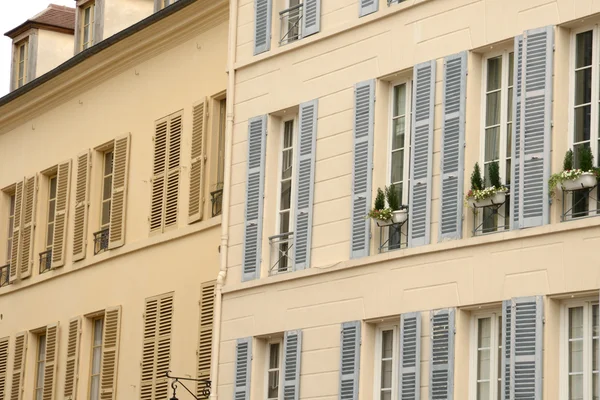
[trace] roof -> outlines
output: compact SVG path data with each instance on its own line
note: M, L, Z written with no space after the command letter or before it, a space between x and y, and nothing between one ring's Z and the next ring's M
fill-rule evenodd
M74 33L75 19L75 8L53 4L49 4L47 8L33 17L28 19L23 23L17 27L5 33L5 35L13 39L23 32L31 28L35 28L61 31L65 33Z

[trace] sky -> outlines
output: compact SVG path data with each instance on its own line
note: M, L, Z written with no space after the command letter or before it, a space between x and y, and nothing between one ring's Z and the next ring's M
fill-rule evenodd
M3 34L16 27L43 10L51 3L61 5L66 5L72 7L75 5L75 0L22 0L16 1L0 0L4 3L0 15L0 34L2 35L0 39L0 98L8 93L10 85L10 69L12 48L11 50L12 40Z

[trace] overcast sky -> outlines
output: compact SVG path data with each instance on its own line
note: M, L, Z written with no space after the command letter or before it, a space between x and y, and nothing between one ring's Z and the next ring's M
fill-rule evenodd
M2 36L0 39L0 98L9 92L10 78L11 48L12 40L4 35L4 33L19 25L43 10L51 3L61 5L67 5L71 7L75 5L75 0L22 0L16 1L0 0L2 3L2 12L0 12L0 33Z

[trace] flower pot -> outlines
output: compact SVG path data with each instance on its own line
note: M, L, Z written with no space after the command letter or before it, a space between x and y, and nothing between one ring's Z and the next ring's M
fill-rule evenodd
M505 202L507 193L503 191L499 191L492 196L482 200L477 201L472 198L468 200L470 206L473 208L477 207L478 208L489 206L496 204L501 204Z
M404 210L399 210L393 211L392 216L392 222L396 224L403 223L407 220L408 216L408 213L406 209Z
M577 179L564 181L560 184L564 190L570 191L594 187L597 183L597 179L594 173L590 172L583 172Z
M392 219L385 220L375 219L375 221L378 227L383 227L392 225L393 223Z

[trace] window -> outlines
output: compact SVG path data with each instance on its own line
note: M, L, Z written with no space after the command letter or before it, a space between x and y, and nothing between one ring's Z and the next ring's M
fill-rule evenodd
M288 0L288 8L280 12L281 33L280 38L280 45L288 44L297 40L303 36L301 31L302 27L303 7L302 0Z
M28 51L29 40L26 39L16 44L15 49L16 55L15 64L16 62L15 75L16 87L18 88L24 85L27 81L27 64L29 56Z
M95 11L95 1L91 1L86 3L82 6L80 11L81 19L81 50L84 50L94 45L94 33Z
M35 395L35 400L42 400L43 398L44 377L46 350L46 336L47 335L43 334L38 335L36 361L35 383L34 387Z
M9 207L8 230L7 241L6 260L7 265L10 263L12 247L15 210L15 200L16 198L14 193L9 195Z
M48 178L49 189L48 196L47 222L46 227L46 234L45 251L40 254L40 274L51 269L52 250L54 239L56 211L57 185L57 175L54 175Z
M226 99L224 98L218 101L219 110L218 131L217 165L216 182L214 189L211 193L212 211L212 216L214 217L222 213L222 199L224 183L225 146L226 120Z
M282 349L282 344L281 340L268 342L268 355L267 362L266 387L267 385L266 394L266 400L275 400L279 399L281 377L280 370L281 372Z
M501 400L501 388L502 370L501 366L502 354L502 321L501 312L476 315L473 317L472 338L472 348L471 355L472 359L471 378L471 398L477 400Z
M112 150L109 150L103 153L103 166L102 189L101 209L100 230L104 230L109 228L111 208L112 189L113 167L113 158L114 154Z
M92 348L90 377L89 396L89 400L99 400L100 388L100 373L102 350L102 343L104 319L103 317L99 317L92 320L93 325Z
M390 326L377 327L375 358L375 373L374 377L375 389L374 399L379 400L391 400L398 398L396 385L397 377L397 361L396 361L398 349L397 344L399 343L398 336L398 328L395 324Z

